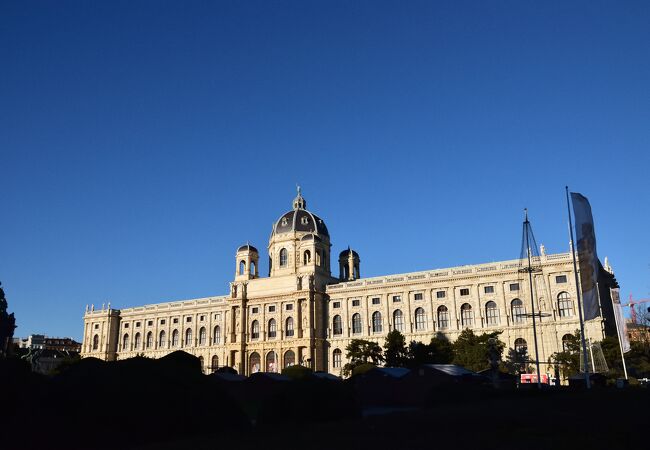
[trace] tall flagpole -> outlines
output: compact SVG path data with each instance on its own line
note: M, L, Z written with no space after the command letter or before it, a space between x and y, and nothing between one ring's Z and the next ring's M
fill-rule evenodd
M531 251L529 239L529 229L530 223L528 219L527 209L525 209L525 217L524 228L526 252L527 250L528 266L527 270L529 277L530 293L533 325L533 329L535 353L535 357L537 377L537 384L539 389L542 389L541 380L541 376L539 358L536 325L536 318L533 287L532 272L533 272L531 258Z
M591 389L591 384L589 374L589 368L584 327L582 308L582 299L575 252L576 244L574 239L573 226L569 200L569 195L568 186L565 186L569 224L570 243L572 243L571 248L576 287L579 316L581 339L583 354L585 372L585 380L587 389Z

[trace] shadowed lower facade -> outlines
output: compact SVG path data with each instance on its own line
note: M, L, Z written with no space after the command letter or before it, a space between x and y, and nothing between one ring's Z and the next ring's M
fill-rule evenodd
M387 333L397 328L408 340L427 342L439 332L453 341L463 329L469 328L478 333L502 330L501 339L511 348L527 347L532 358L534 348L531 312L531 296L527 275L520 272L521 260L515 260L369 278L361 278L359 253L349 248L338 255L338 277L332 276L330 235L324 221L306 208L306 202L299 191L292 208L275 222L268 244L269 266L268 278L259 275L259 251L249 243L237 248L235 275L227 295L162 303L122 309L92 307L85 312L82 356L113 360L141 355L157 358L176 350L182 350L199 357L206 373L228 365L244 375L259 371L278 372L289 365L300 364L340 376L345 361L345 348L350 340L358 338L383 342ZM575 280L570 252L561 254L546 254L543 248L534 263L540 270L533 274L535 311L542 314L536 319L540 361L546 362L551 354L563 350L563 341L579 327ZM617 285L607 263L600 284L602 316L585 324L586 337L598 342L611 327L609 288Z

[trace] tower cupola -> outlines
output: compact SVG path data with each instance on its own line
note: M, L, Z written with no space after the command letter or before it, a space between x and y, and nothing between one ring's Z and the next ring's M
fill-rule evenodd
M340 253L339 258L339 265L340 273L339 277L341 281L351 281L360 278L360 259L359 254L355 251L348 247L348 249Z
M258 268L259 254L257 249L248 243L239 247L236 253L236 274L235 279L236 281L253 279L259 277Z

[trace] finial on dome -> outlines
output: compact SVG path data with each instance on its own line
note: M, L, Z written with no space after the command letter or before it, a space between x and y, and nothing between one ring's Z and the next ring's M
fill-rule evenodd
M301 188L298 184L297 187L297 195L293 201L293 208L294 210L299 209L305 209L306 207L306 202L301 193Z

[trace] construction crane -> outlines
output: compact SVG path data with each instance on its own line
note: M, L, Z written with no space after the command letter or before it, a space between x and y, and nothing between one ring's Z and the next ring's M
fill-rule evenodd
M637 319L636 309L635 311L634 305L644 303L650 302L650 299L640 299L634 300L632 294L630 294L629 297L629 303L621 306L630 307L632 323L636 323Z

